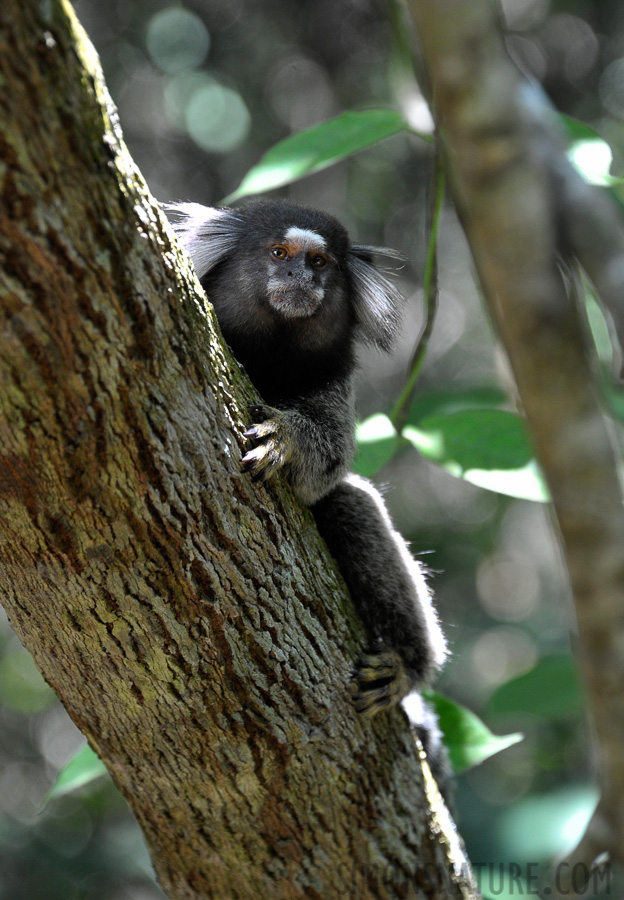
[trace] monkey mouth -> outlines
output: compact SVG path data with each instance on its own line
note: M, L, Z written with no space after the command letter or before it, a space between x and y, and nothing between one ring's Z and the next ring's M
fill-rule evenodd
M281 315L290 318L309 318L316 314L320 309L323 296L323 291L299 292L294 292L291 290L277 290L272 291L269 295L269 301L272 308Z

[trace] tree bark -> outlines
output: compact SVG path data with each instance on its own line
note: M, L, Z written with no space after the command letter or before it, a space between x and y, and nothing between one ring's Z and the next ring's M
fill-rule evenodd
M474 888L459 839L432 784L426 796L417 748L401 710L369 720L358 717L350 704L349 675L366 639L336 570L313 525L282 482L257 487L239 469L248 402L257 398L223 344L188 262L178 256L172 234L128 155L92 49L65 1L3 0L0 9L0 319L0 595L11 623L81 730L107 766L144 832L160 882L170 898L333 898L474 897Z

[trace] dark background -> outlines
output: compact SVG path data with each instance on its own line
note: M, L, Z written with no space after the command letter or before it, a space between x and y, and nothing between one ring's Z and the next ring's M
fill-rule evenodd
M471 486L406 450L379 474L396 523L427 563L453 653L437 688L482 716L497 734L523 730L526 739L457 779L457 822L479 870L483 892L498 897L521 895L502 882L512 863L528 875L527 867L567 848L580 832L597 798L590 768L589 738L568 664L570 610L567 584L546 506L514 500ZM405 37L393 22L390 5L370 0L260 0L198 0L177 5L163 0L79 0L75 10L99 52L129 148L158 200L187 199L214 205L233 190L262 153L285 136L349 109L383 106L400 109L417 128L427 128L427 114L401 47ZM142 838L124 802L109 783L42 805L57 772L83 740L41 679L2 615L0 619L0 900L153 900L162 895L154 883ZM283 191L295 200L325 208L342 219L359 242L395 246L408 259L399 276L410 303L402 345L391 361L363 358L358 405L362 417L387 408L399 390L422 319L421 283L424 254L424 205L431 149L417 138L400 135ZM509 50L528 74L540 81L558 109L591 125L612 143L615 175L621 171L624 109L624 4L611 0L552 2L545 0L506 0ZM440 310L419 387L420 393L477 386L509 385L505 363L493 340L473 283L471 266L460 228L450 209L443 216L440 250ZM532 671L536 680L521 683L522 703L505 703L505 684Z

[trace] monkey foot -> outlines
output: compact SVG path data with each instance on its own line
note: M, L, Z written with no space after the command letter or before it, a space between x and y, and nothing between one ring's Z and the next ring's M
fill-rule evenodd
M399 654L393 650L383 650L378 652L364 654L361 658L353 677L354 689L354 701L357 711L365 715L371 716L398 703L411 690L405 666Z

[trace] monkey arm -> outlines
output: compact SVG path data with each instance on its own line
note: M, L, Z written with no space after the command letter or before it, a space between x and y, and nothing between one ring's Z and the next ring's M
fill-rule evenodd
M352 385L350 379L335 381L302 397L295 397L278 406L258 405L250 407L256 421L244 434L256 441L256 446L243 457L243 467L256 478L265 479L281 468L299 498L308 505L314 503L330 491L347 473L354 454L354 422Z

